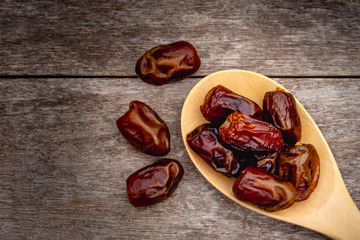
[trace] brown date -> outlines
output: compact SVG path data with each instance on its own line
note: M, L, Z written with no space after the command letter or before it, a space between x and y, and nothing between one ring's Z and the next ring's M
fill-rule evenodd
M310 144L303 144L301 145L296 145L292 147L288 147L281 152L278 161L278 168L279 176L282 180L291 182L297 191L296 201L306 200L310 195L316 187L318 182L320 171L320 163L318 154L314 146Z
M264 120L272 124L282 131L284 139L284 143L291 145L293 145L301 139L301 124L300 117L298 113L295 100L291 93L287 92L279 88L275 91L267 92L264 97L263 102L263 116Z
M208 164L216 171L221 173L228 177L237 177L242 169L247 165L243 158L239 158L232 150L226 148L218 135L218 129L210 124L204 124L199 126L187 135L187 141L191 149L199 155Z
M170 133L168 128L164 121L160 118L156 112L146 104L139 101L132 101L129 105L129 110L122 116L116 121L117 126L119 130L128 142L137 150L153 156L161 156L167 154L170 150Z
M220 138L228 145L235 149L242 151L261 152L272 152L280 150L283 146L283 138L281 132L276 128L272 125L266 122L255 119L246 114L234 112L229 115L224 123L220 126L219 131Z
M220 125L224 122L228 115L235 111L236 112L244 113L249 115L257 119L262 120L262 111L260 107L256 103L249 99L233 92L222 85L218 85L210 90L207 94L204 101L203 105L201 105L200 109L204 117L213 124Z
M255 159L257 163L257 167L263 169L268 172L275 173L275 172L277 168L276 165L277 167L276 161L278 156L278 152L271 152L273 153L268 153L264 155L265 154L260 154L256 153L254 156Z
M128 199L131 204L136 207L146 206L154 204L164 200L171 196L171 194L175 191L183 176L184 170L181 164L177 160L165 158L159 160L152 164L144 167L135 172L128 177L126 181L127 185L127 193Z
M201 62L196 50L189 42L182 41L172 43L158 46L151 49L144 54L136 63L136 72L140 79L147 83L155 85L162 85L172 81L177 81L183 79L196 72L200 68Z
M274 211L288 208L289 207L294 204L296 196L296 190L291 183L282 181L276 178L273 174L266 171L262 169L253 167L246 167L241 173L234 183L232 189L235 196L240 200L250 202L254 204L267 211Z

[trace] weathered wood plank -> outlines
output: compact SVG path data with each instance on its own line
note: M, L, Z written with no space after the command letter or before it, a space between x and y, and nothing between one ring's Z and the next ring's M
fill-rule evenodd
M237 68L251 70L269 75L303 76L308 75L359 75L358 67L360 63L360 3L356 1L202 1L135 1L51 1L47 0L33 1L18 0L14 1L1 1L0 6L0 75L88 75L125 76L134 75L135 62L144 52L154 46L179 40L189 40L198 50L203 64L197 75L201 76L222 69Z
M326 237L306 229L268 218L246 209L232 202L211 186L194 167L186 152L181 139L180 126L180 117L182 105L187 93L199 79L192 78L160 87L151 86L135 79L1 79L0 84L0 178L0 239L232 239L236 238L249 239L326 239ZM306 108L318 124L330 146L352 197L359 208L360 202L359 140L360 136L360 87L358 79L290 79L276 79L292 92ZM137 152L128 145L115 126L115 120L127 110L128 103L135 99L146 102L156 110L170 128L172 151L166 156L180 160L185 169L185 175L179 187L171 198L157 205L140 209L132 207L126 199L125 179L134 171L158 159Z

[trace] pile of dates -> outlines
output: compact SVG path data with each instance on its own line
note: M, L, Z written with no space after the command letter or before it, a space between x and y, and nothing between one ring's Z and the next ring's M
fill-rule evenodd
M250 99L235 93L223 86L219 85L208 91L203 104L200 108L202 114L209 123L200 125L187 135L187 141L192 150L197 154L216 171L228 177L236 177L232 189L234 194L238 199L254 204L267 211L274 211L288 208L296 202L306 200L317 186L320 172L320 163L318 153L312 144L301 144L301 123L294 98L290 93L279 88L264 95L262 108Z
M149 50L137 61L135 70L140 79L149 84L158 86L183 79L194 73L199 69L201 62L196 50L189 42L183 41L179 41L173 43L157 46ZM166 124L152 108L144 103L139 101L132 101L129 105L129 110L115 122L120 132L132 147L139 151L152 156L163 156L170 152L170 133ZM164 200L171 196L179 184L184 174L184 170L180 162L174 159L167 158L163 158L138 170L130 175L126 180L128 201L135 207L141 207L151 205Z

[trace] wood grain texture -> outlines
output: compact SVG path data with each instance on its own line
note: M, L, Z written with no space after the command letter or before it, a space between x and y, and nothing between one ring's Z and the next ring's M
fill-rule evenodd
M325 1L321 0L311 1L210 1L177 1L173 0L163 1L95 1L5 0L0 3L0 75L42 75L133 76L136 60L149 49L157 45L182 40L190 41L197 49L202 60L202 66L196 74L202 76L218 70L237 68L251 70L268 75L297 76L322 75L332 75L351 76L359 74L358 69L360 62L360 1Z
M234 203L212 187L194 167L183 146L180 130L180 117L182 105L187 94L199 79L191 78L159 87L148 85L136 78L110 79L1 79L0 84L0 178L0 239L234 239L327 239L320 234L257 214ZM358 79L348 78L288 78L276 80L289 89L308 111L320 128L331 148L347 187L356 205L360 208L360 172L358 166L360 159L359 150L360 128L360 87ZM167 156L177 159L184 165L185 175L177 190L168 200L148 208L134 208L127 202L125 180L134 171L158 159L135 151L118 132L114 121L127 111L129 102L135 99L147 103L163 118L170 128L172 149Z

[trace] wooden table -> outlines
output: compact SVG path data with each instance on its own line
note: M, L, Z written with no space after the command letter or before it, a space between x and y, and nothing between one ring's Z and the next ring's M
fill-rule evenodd
M323 133L334 155L350 194L356 205L360 207L360 123L360 5L358 1L107 1L36 1L15 0L0 2L0 187L0 239L327 239L319 233L260 215L236 204L224 196L208 183L193 165L185 150L180 133L180 117L182 105L189 90L203 77L215 71L234 68L255 71L269 76L289 89L309 112ZM185 170L184 178L171 198L159 204L144 208L133 208L127 200L125 180L132 172L159 159L135 151L120 134L115 124L116 119L127 111L129 102L136 99L148 103L170 127L172 151L166 156L180 160ZM196 74L184 80L159 87L146 84L137 78L134 70L136 60L152 46L186 39L195 46L202 60L202 66Z

